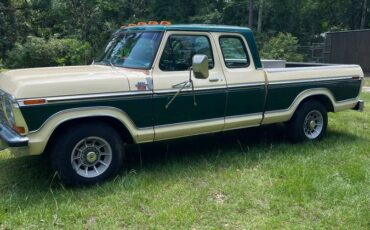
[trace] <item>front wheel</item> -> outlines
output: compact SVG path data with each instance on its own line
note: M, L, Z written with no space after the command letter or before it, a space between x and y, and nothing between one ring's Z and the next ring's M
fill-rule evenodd
M297 142L309 140L320 140L325 134L327 129L328 119L327 115L327 111L324 105L320 102L315 100L311 100L306 102L299 107L291 120L288 125L288 132L289 136L292 141Z
M97 123L93 124L83 124L68 128L58 138L55 142L52 148L52 165L64 183L68 185L89 185L101 182L117 174L122 167L123 162L124 150L123 144L119 134L113 128L108 125Z

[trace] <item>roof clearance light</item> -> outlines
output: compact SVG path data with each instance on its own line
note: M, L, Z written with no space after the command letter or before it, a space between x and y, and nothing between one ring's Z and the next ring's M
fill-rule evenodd
M127 27L132 27L137 25L132 23L127 25L129 26Z
M169 21L162 21L161 20L160 25L171 25L171 22Z
M142 26L148 24L145 22L138 22L137 24L138 26Z
M156 21L150 21L149 20L148 25L157 25L160 24Z

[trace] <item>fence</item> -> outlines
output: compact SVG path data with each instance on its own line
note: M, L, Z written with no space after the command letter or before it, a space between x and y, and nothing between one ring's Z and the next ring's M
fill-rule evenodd
M365 72L370 72L370 30L359 30L355 31L335 32L327 33L326 36L324 54L324 62L328 63L345 64L359 64Z
M299 46L297 52L298 50L298 53L303 55L303 61L306 62L316 63L320 63L324 62L324 50L325 44L323 43L313 43L309 46Z

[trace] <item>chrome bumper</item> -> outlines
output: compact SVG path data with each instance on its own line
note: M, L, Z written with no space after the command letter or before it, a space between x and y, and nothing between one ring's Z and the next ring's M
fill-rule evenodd
M18 134L7 125L3 123L0 123L0 151L1 151L9 147L11 148L26 147L28 146L28 139L27 137L23 137Z
M365 103L363 100L359 100L356 105L356 106L352 109L356 111L363 112L364 111Z

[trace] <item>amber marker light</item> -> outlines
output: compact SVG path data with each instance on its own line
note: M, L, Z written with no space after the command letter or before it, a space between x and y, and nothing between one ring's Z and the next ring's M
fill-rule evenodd
M160 24L156 21L150 21L149 20L148 25L157 25Z
M26 133L26 129L23 127L19 127L15 125L13 125L13 128L17 133L22 134Z
M162 21L161 20L160 25L171 25L171 22L169 21Z
M44 99L32 99L28 100L24 100L23 103L25 105L39 105L46 104L47 101Z
M131 23L127 25L129 26L127 27L131 27L136 26L136 24L132 23Z
M148 24L145 22L138 22L137 25L139 26L143 26Z

